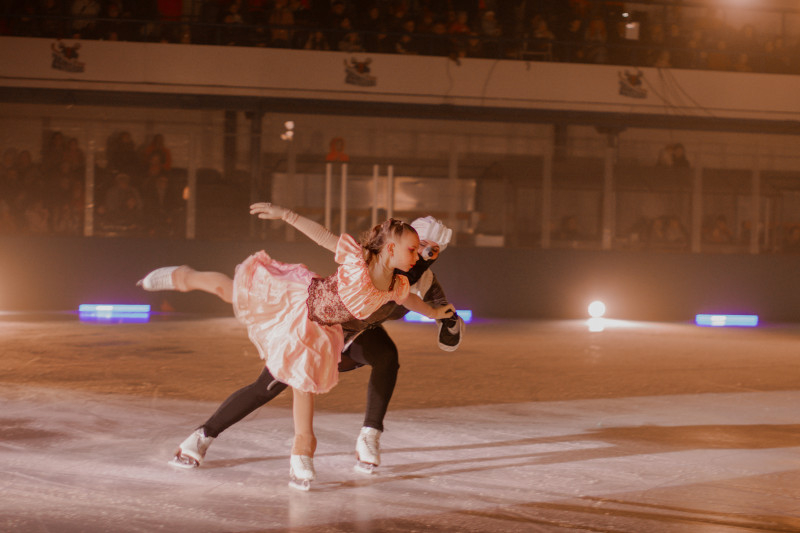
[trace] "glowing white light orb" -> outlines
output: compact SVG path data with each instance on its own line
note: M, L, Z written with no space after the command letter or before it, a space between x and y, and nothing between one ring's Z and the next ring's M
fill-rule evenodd
M286 121L284 124L286 130L293 130L295 125L293 121Z
M598 318L604 316L606 311L606 307L603 302L598 300L599 301L594 301L589 304L588 308L588 312L590 316L594 318Z

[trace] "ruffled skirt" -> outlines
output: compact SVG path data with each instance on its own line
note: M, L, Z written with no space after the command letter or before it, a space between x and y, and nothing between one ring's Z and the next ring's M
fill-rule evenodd
M287 264L272 259L262 251L251 256L237 266L234 279L233 304L236 317L247 326L249 336L269 370L276 379L304 392L321 393L329 391L338 381L338 366L343 348L343 333L340 325L326 326L309 320L307 307L308 287L315 275L303 264Z

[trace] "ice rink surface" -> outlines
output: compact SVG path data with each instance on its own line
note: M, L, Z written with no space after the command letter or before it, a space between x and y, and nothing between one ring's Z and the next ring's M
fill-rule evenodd
M368 368L346 373L332 392L319 398L315 423L319 444L315 460L318 477L308 494L287 487L292 428L288 393L223 433L213 444L201 468L186 472L166 465L178 443L207 418L230 392L256 379L260 363L243 330L232 318L158 316L143 324L84 323L72 314L42 315L0 315L0 532L251 532L260 531L333 532L403 531L494 532L800 532L800 326L777 325L738 329L699 328L694 325L609 321L592 332L585 321L486 321L469 324L462 348L450 354L437 350L433 325L393 323L386 326L400 349L401 372L382 438L382 464L372 476L353 471L355 438L361 425Z

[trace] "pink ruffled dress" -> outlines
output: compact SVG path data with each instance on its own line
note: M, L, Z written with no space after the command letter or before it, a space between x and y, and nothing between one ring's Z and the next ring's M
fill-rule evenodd
M339 266L336 272L327 278L319 278L304 265L283 263L273 259L263 251L253 254L237 267L234 279L233 304L235 316L247 326L249 337L257 348L268 369L276 379L302 391L316 393L325 393L338 383L338 365L344 345L344 335L340 324L354 318L365 319L383 305L392 300L402 305L409 293L409 282L405 276L396 276L392 287L387 291L380 291L373 285L359 244L350 235L344 234L338 239L335 259Z

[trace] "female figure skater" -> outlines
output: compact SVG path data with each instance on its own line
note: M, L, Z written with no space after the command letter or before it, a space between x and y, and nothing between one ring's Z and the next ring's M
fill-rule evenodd
M303 265L282 263L271 258L263 251L254 254L237 267L234 279L218 272L198 272L187 266L159 268L139 282L145 290L205 291L233 304L235 316L247 326L249 336L273 377L293 388L293 414L295 433L290 460L290 486L307 491L315 475L312 458L317 444L313 431L313 395L329 391L338 382L338 363L345 343L341 324L353 319L364 319L390 300L433 319L449 318L455 311L451 304L434 309L410 291L407 277L394 273L411 269L416 262L419 239L413 227L396 219L389 219L365 234L360 245L348 234L316 241L335 253L335 260L340 265L335 273L327 278L319 278ZM255 203L249 211L262 219L282 219L302 230L295 212L268 203Z

